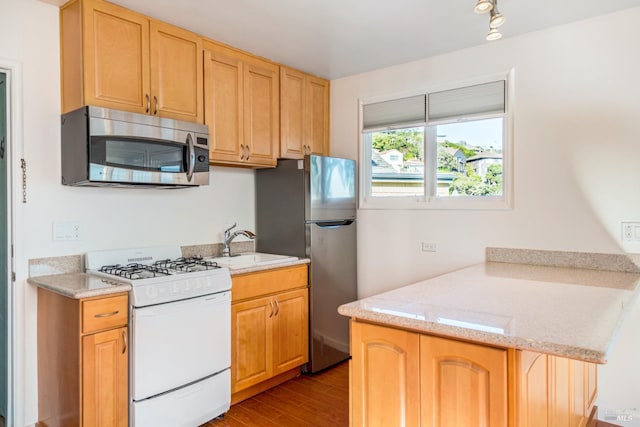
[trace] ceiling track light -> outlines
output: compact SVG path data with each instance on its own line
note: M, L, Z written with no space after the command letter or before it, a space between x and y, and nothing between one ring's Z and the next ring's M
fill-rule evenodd
M497 28L504 24L506 20L506 18L498 11L497 6L497 0L495 0L495 3L493 7L490 12L490 28Z
M490 29L486 36L486 40L490 41L499 40L501 37L502 39L502 34L499 32L497 28L490 28Z
M493 0L477 0L476 4L474 8L475 12L481 14L488 12L494 7L494 3Z
M498 0L477 0L474 9L476 13L483 14L489 12L489 30L485 39L491 41L500 39L502 35L498 30L498 28L505 23L506 19L498 10Z

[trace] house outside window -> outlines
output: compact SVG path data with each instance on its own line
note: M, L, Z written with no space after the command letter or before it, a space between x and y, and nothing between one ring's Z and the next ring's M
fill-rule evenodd
M500 78L414 96L371 102L362 101L361 120L361 179L360 208L389 209L502 209L510 207L512 166L511 161L511 117L509 109L509 74Z

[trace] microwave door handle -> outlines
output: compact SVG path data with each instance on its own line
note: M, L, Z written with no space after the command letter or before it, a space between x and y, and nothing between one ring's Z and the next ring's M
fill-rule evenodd
M188 165L187 176L188 182L191 182L194 174L195 164L195 149L193 139L191 134L187 134L187 140L186 140L188 148L188 154L187 152L188 160Z

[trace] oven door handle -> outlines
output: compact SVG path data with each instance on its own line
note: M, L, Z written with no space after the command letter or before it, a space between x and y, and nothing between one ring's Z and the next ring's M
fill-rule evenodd
M230 300L230 291L225 291L216 294L201 296L196 298L169 302L152 306L138 307L134 308L133 313L133 317L149 318L159 316L173 315L184 311L194 310L203 307L210 307L225 303Z
M195 148L193 139L190 133L186 137L187 149L187 178L188 182L191 182L194 174L196 157L195 152Z

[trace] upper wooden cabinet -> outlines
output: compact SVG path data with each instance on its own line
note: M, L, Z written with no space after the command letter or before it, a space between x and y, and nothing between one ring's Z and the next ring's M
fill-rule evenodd
M190 32L149 18L145 16L101 0L73 0L61 7L62 111L67 112L87 104L202 123L204 119L203 109L202 42L199 36Z
M280 128L279 123L279 69L278 65L221 45L205 41L204 87L205 123L209 126L210 136L210 161L215 164L230 165L238 165L248 167L274 167L277 160Z
M329 155L329 81L286 67L281 65L280 70L281 124L280 157L298 159L302 158L307 154Z

